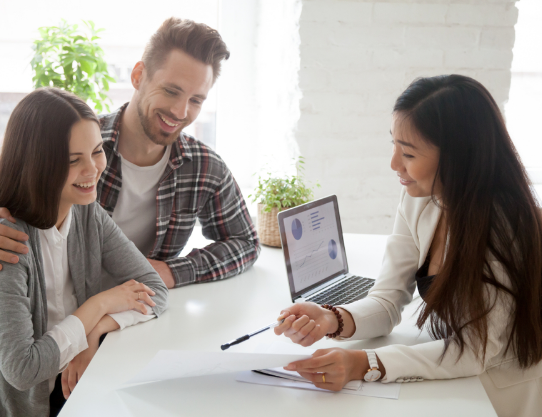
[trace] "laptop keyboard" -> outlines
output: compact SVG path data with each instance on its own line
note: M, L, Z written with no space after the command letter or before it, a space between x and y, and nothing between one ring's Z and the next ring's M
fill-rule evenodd
M332 287L326 290L309 297L305 300L321 304L328 304L335 305L351 303L365 297L370 289L374 284L376 280L357 276L351 276L351 277Z

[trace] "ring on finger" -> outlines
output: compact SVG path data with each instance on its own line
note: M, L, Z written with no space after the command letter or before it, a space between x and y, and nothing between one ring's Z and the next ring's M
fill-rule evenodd
M322 380L324 384L326 382L325 377L325 373L322 374Z
M138 292L138 300L140 300L141 294L141 292Z

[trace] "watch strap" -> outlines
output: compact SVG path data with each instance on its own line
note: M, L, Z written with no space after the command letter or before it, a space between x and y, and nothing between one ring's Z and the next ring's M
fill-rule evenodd
M376 356L376 354L374 350L366 349L368 350L363 350L366 352L368 359L369 364L371 369L375 369L373 368L379 369L378 362Z

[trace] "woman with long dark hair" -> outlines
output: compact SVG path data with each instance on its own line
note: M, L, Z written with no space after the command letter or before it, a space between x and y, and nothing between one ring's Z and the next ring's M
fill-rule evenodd
M109 331L144 321L161 314L167 306L167 289L158 275L134 245L129 241L96 201L96 184L106 165L98 119L86 103L74 95L58 89L44 88L30 93L16 106L7 125L0 162L0 206L8 208L16 222L0 219L0 223L28 235L27 248L17 264L4 265L0 273L0 416L56 416L98 348L100 336Z
M290 337L294 342L307 346L329 333L341 340L370 338L389 334L400 321L403 307L411 302L416 285L423 300L417 324L420 329L426 327L435 341L410 347L397 345L362 351L335 349L318 350L311 359L291 364L287 369L296 370L320 388L340 390L348 380L357 379L406 382L427 379L445 379L479 375L498 416L538 416L542 407L542 217L524 168L508 134L502 115L490 94L478 81L458 75L417 79L402 93L395 103L392 122L393 154L391 165L403 186L393 233L388 240L382 269L374 286L367 297L352 304L325 308L312 303L297 304L280 313L287 320L274 332Z

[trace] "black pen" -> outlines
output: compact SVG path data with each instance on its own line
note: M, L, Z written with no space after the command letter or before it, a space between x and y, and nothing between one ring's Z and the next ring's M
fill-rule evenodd
M238 338L232 341L225 344L221 345L221 349L224 350L228 349L229 347L240 343L247 340L251 337L270 329L273 328L277 327L284 322L285 318L269 325L254 332Z

